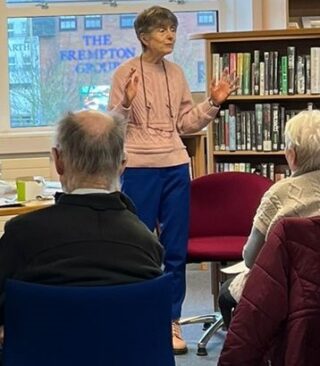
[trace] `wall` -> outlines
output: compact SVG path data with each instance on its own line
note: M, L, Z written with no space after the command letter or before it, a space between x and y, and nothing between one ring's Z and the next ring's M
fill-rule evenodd
M220 0L219 4L220 18L220 31L246 31L255 30L278 29L283 29L287 27L288 17L288 0Z

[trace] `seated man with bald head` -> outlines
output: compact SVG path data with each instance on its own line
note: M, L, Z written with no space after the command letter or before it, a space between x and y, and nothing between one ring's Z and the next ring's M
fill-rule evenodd
M162 274L161 266L163 255L163 250L155 235L139 220L129 199L118 191L118 181L125 164L124 140L126 124L121 116L103 113L91 110L68 114L57 124L56 143L52 151L56 169L61 181L64 193L57 196L55 204L37 211L17 216L6 223L4 234L0 240L0 324L3 324L4 281L9 278L44 284L82 286L99 286L132 283L154 278Z

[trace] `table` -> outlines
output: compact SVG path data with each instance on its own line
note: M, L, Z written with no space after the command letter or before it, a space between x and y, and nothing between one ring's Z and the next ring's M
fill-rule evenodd
M17 215L37 210L54 204L54 200L31 200L33 201L21 202L23 206L13 207L0 207L0 216L8 216Z

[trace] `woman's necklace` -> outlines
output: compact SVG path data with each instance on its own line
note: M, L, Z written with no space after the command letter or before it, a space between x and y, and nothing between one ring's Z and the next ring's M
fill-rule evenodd
M163 60L161 61L165 76L167 93L168 101L168 105L170 117L173 118L173 115L171 102L170 91L169 87L167 71L165 65L164 61ZM140 56L140 64L141 72L142 82L144 97L145 107L148 114L149 108L150 108L148 104L146 91L145 82L143 65L142 54Z

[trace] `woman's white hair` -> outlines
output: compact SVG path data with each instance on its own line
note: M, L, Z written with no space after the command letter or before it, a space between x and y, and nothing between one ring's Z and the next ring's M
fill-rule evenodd
M297 167L299 171L304 173L309 171L320 170L320 110L309 110L307 111L302 111L288 121L285 128L285 134L286 148L292 148L295 150L297 157Z

